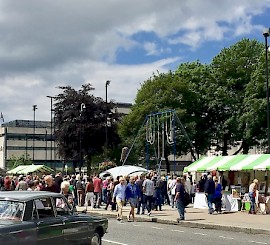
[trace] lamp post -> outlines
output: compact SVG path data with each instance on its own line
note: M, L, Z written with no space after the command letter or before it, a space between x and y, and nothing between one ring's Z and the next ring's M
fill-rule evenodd
M86 107L87 106L83 103L81 103L80 114L80 124L79 139L79 158L80 168L79 168L81 171L82 163L82 118L81 120L83 111Z
M47 128L45 128L45 159L46 165L48 160L47 152L48 148L47 150Z
M270 28L267 28L263 30L263 35L265 39L265 67L266 85L266 91L267 109L267 136L268 142L267 153L269 153L270 151L270 126L269 109L270 109L269 104L269 81L268 74L268 45L267 40L270 34Z
M53 149L52 136L53 132L52 134L53 130L53 98L55 97L51 96L45 96L50 99L50 109L51 113L50 126L50 133L51 131L50 142L51 142L50 145L50 153L51 167L53 167L52 159L54 158L52 157Z
M106 91L106 117L105 121L106 119L105 126L105 160L107 160L108 143L108 108L107 104L108 100L108 86L110 85L110 81L108 80L107 80L105 85Z
M35 152L35 148L34 150L35 146L35 126L36 128L35 121L35 112L38 108L37 109L37 105L33 105L34 116L33 127L33 155L32 156L33 164L35 159L35 153L34 155Z

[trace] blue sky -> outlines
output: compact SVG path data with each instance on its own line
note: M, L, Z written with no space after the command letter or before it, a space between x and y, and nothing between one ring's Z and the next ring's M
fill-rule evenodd
M105 81L112 80L108 90L108 99L120 102L133 102L140 85L157 71L164 72L176 69L182 62L192 62L198 60L203 63L209 63L224 47L228 47L244 38L255 39L264 43L262 32L264 27L270 27L270 0L203 0L139 0L135 1L125 0L108 0L104 1L90 0L60 0L56 1L50 0L43 1L29 0L11 0L0 2L0 67L1 90L0 110L3 114L6 121L18 119L26 119L31 120L33 116L32 105L37 104L36 120L50 120L50 102L45 95L56 95L61 91L56 88L63 85L69 85L76 89L80 88L83 83L90 82L95 89L94 95L105 98Z

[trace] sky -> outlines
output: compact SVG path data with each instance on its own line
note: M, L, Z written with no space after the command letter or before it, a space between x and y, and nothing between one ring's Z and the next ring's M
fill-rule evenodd
M50 99L45 96L54 96L62 92L58 87L68 85L78 90L82 84L89 83L95 88L93 94L104 99L106 94L105 85L107 80L111 81L108 90L108 99L117 102L133 103L137 93L143 83L154 74L176 69L181 63L197 61L208 64L224 47L229 47L244 38L255 39L264 43L263 29L270 27L270 0L139 0L135 1L125 0L48 0L44 1L30 0L0 0L0 108L5 122L16 120L33 120L33 105L37 105L35 120L50 120Z

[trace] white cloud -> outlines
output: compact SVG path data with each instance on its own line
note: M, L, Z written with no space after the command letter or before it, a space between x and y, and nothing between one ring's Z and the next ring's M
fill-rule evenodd
M53 95L59 92L56 87L65 83L77 88L85 81L90 81L96 89L95 94L104 98L106 80L112 80L109 90L109 98L117 101L132 102L141 83L147 79L156 71L166 71L170 65L180 59L171 56L173 46L184 44L194 51L208 41L220 41L224 39L250 33L262 27L253 23L253 17L264 12L269 5L270 0L240 0L232 2L231 0L216 1L210 0L169 0L141 0L133 1L123 0L107 1L105 5L103 1L77 0L48 0L44 1L28 0L21 1L11 0L0 2L0 57L1 96L0 109L5 115L6 120L23 119L30 119L32 115L32 104L38 104L37 119L49 119L49 102L45 95ZM144 50L144 54L140 57L131 52L136 49ZM124 51L129 52L127 56L119 64L119 56ZM144 61L145 56L153 58L149 64ZM144 33L152 34L145 39Z

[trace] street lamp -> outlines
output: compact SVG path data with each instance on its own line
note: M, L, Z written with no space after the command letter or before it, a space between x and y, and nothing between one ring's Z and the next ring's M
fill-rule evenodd
M107 80L105 85L106 91L106 115L105 130L105 160L107 160L108 143L108 108L107 104L108 98L107 99L108 95L108 86L110 85L110 81L108 80Z
M82 116L83 110L87 108L86 107L85 103L81 103L80 114L80 126L79 130L80 128L79 135L79 156L80 168L78 169L81 169L82 165L82 118L81 120Z
M35 126L36 128L35 123L35 112L38 108L37 109L37 105L33 105L34 116L33 127L33 156L32 154L33 164L35 159L35 153L34 155L35 149L34 150L35 147Z
M50 141L51 141L50 148L51 148L50 153L51 167L53 167L52 160L53 147L52 143L53 145L52 141L53 123L53 99L56 97L50 96L45 96L50 99L50 109L51 113L50 126L50 130L51 134Z
M47 135L48 131L47 133L47 128L45 128L45 159L46 165L48 160L47 152L48 148L47 150L48 147L47 142Z
M270 151L270 126L269 109L270 109L269 104L269 93L268 70L268 45L267 40L270 34L270 28L267 28L263 30L263 35L265 39L265 66L266 84L266 91L267 109L267 134L268 144L267 153L269 153Z

